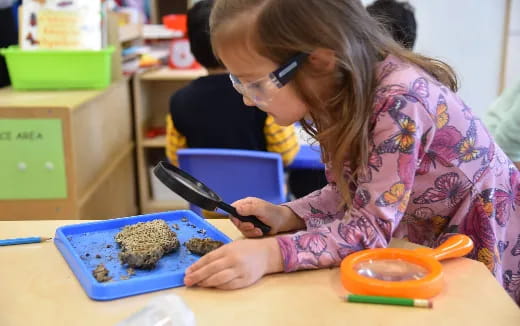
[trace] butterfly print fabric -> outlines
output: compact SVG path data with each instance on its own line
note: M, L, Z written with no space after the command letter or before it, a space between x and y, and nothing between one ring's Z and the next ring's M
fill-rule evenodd
M326 187L297 200L285 204L306 222L307 229L293 234L277 236L283 258L285 271L338 266L344 257L356 251L368 248L386 247L392 237L403 238L418 244L433 247L455 233L467 234L475 242L475 248L468 256L485 264L513 299L520 305L520 173L495 143L481 122L457 95L415 66L405 63L390 55L377 68L379 85L375 93L370 141L371 151L365 173L360 173L352 190L352 203L349 208L344 204L330 173L326 173L329 183ZM347 157L344 174L347 178L350 173Z

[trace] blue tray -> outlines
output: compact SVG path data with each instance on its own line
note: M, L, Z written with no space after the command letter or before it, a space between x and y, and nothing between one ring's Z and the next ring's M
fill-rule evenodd
M202 218L191 211L185 210L106 220L60 227L56 231L54 242L89 297L95 300L109 300L169 288L182 286L186 268L201 257L191 254L183 244L191 238L196 237L200 238L207 237L226 243L232 242L229 238ZM126 225L150 221L156 219L163 219L170 225L177 224L181 230L172 229L177 235L181 244L179 250L165 256L161 259L153 270L135 270L135 274L126 280L120 278L127 275L127 266L121 265L118 256L119 248L115 241L114 236ZM112 278L110 282L100 283L93 277L92 272L100 262L104 264ZM202 229L206 230L206 235L196 232ZM187 222L181 222L183 218L187 218ZM102 257L96 259L96 254Z

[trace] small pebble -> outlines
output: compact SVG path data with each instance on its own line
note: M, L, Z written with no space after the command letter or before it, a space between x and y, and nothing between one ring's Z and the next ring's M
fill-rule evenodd
M98 254L97 253L95 257L98 259L102 258L100 257L102 256Z
M95 277L98 282L106 282L111 280L113 278L109 276L109 272L103 264L99 264L96 268L96 269L92 271L93 276Z
M188 219L184 217L184 218L181 219L182 222L187 222L188 220Z
M109 244L105 247L108 248L112 248L112 245Z
M88 257L91 255L88 253L86 253L85 256Z
M175 230L179 230L181 228L177 225L179 224L173 224L172 226Z

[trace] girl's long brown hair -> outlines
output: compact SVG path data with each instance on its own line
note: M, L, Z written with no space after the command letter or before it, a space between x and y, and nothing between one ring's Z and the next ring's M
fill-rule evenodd
M421 68L453 91L457 91L457 81L454 71L443 62L408 51L396 43L376 20L369 15L359 0L217 0L211 14L210 27L214 49L218 57L218 50L225 46L245 46L276 63L281 64L297 53L302 52L309 53L318 48L330 49L334 51L337 62L337 75L338 85L332 97L326 100L321 99L315 91L306 85L303 76L317 77L320 73L310 69L309 65L304 65L297 74L294 81L297 91L309 106L312 123L302 121L303 128L320 143L323 160L328 163L337 186L346 204L351 205L353 195L350 190L358 176L366 172L371 148L370 139L373 104L377 83L375 70L376 64L387 55L391 54ZM345 161L351 171L350 177L344 177Z

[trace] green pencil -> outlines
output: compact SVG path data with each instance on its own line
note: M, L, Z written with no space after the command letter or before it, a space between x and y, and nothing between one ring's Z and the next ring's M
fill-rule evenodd
M379 304L392 305L409 306L414 307L429 308L433 308L433 304L431 300L425 299L417 299L403 298L393 297L375 296L357 295L352 294L344 297L348 302L361 303L368 303Z

